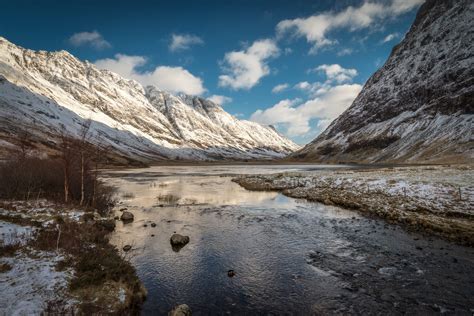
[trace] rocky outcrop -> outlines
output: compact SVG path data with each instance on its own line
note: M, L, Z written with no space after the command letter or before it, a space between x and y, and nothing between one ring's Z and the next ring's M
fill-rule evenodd
M299 151L293 154L291 158L307 160L341 162L472 162L474 157L474 145L472 131L474 112L474 5L470 0L448 1L428 0L422 5L412 26L401 43L394 47L385 65L368 80L363 89L352 105L325 130L319 137Z

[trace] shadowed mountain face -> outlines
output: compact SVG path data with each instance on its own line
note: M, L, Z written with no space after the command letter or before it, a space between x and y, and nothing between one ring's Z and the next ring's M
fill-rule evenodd
M474 3L469 0L447 1L428 0L420 9L413 25L401 43L395 46L387 62L367 82L359 95L348 109L328 127L326 131L305 147L290 157L297 159L323 161L392 162L459 162L474 161L474 144L472 135L474 116Z
M271 127L237 119L223 110L221 106L203 98L184 95L176 96L152 87L143 87L135 81L125 79L110 71L97 69L92 63L80 61L66 51L55 52L33 51L19 47L0 37L0 141L3 149L14 147L18 142L18 135L24 131L29 133L35 147L54 149L62 132L77 137L86 120L91 120L91 141L106 146L121 158L147 162L162 159L214 160L225 159L266 159L282 157L299 148L296 144L280 135Z

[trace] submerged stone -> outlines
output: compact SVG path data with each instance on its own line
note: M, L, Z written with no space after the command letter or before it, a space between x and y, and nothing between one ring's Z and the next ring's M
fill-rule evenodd
M191 316L192 314L192 312L190 308L187 304L183 304L176 306L172 311L167 314L170 316Z

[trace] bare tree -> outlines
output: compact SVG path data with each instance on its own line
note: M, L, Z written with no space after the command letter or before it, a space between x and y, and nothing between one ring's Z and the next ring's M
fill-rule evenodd
M83 125L83 126L80 133L80 137L78 145L80 154L81 164L81 194L80 203L81 207L84 203L85 197L85 166L87 162L86 161L86 154L89 150L89 132L91 124L91 119L88 119Z
M73 148L72 139L69 135L64 125L61 126L61 131L60 135L61 141L60 145L61 159L63 165L64 183L64 198L65 204L69 202L70 189L69 185L70 181L70 176L73 154Z

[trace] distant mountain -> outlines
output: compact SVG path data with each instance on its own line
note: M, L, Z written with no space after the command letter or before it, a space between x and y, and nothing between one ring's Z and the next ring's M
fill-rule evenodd
M368 80L363 89L350 107L339 117L315 140L291 156L296 159L339 162L349 161L364 162L472 162L474 157L473 123L474 119L474 6L473 0L427 0L420 8L413 25L401 43L394 47L385 65Z
M300 147L276 132L272 127L237 119L223 110L221 106L203 98L184 95L175 96L151 86L143 87L135 81L125 79L110 71L97 69L92 63L81 61L65 51L56 52L34 51L19 47L0 37L0 146L4 152L18 144L18 137L25 129L32 136L35 148L54 151L58 144L60 134L65 132L76 137L86 120L91 120L91 140L107 146L119 158L146 162L163 159L213 160L228 159L266 159L283 157Z

